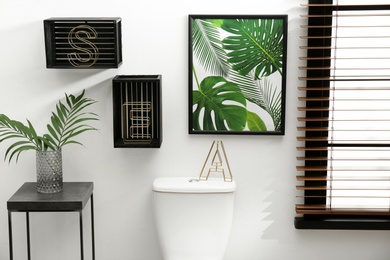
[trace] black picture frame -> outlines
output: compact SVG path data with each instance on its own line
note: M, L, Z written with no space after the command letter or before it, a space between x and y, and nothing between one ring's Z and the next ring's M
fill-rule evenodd
M195 15L191 14L188 18L189 32L189 61L188 65L189 91L189 134L228 134L251 135L284 135L285 129L286 64L287 58L287 35L288 15Z

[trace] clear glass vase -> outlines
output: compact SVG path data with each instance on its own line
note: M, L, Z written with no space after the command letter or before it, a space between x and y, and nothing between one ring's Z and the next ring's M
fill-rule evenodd
M40 193L57 193L63 191L63 183L62 160L62 153L61 149L54 151L36 151L36 160L37 182L37 191Z

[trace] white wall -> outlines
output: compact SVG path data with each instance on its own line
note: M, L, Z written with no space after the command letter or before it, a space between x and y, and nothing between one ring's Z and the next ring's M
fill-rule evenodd
M162 176L197 176L213 139L223 139L234 177L238 184L234 222L225 260L340 259L385 260L390 259L390 233L385 231L298 231L293 227L295 196L296 136L299 75L299 66L301 22L299 15L306 11L298 5L304 0L275 0L271 1L247 0L238 1L206 0L145 0L141 1L101 0L70 0L64 1L42 0L0 0L0 112L19 120L30 119L42 133L56 101L65 93L78 93L83 89L87 89L87 95L99 101L94 110L101 115L100 133L92 133L79 139L87 147L69 146L64 148L64 181L93 181L95 185L96 252L98 260L161 260L152 213L151 185L154 178ZM289 14L286 128L286 136L239 136L187 135L188 84L187 80L188 44L187 20L188 14ZM45 69L43 19L51 17L84 17L121 17L123 21L123 64L119 69L97 70L67 70ZM164 140L161 149L114 149L112 138L112 109L111 80L117 74L163 74L163 108ZM56 259L60 260L79 259L78 230L78 216L74 213L61 213L40 214L36 213L31 215L32 243L32 258L38 260ZM6 202L19 186L28 181L35 181L35 154L30 152L22 155L19 164L0 162L0 260L8 259L8 234ZM15 260L26 259L24 214L16 213L14 218ZM87 227L85 231L87 260L91 258ZM89 209L84 212L88 226ZM0 145L2 155L6 146Z

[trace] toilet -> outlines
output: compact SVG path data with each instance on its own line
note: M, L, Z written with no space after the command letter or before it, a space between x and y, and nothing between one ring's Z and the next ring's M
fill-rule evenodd
M226 182L222 179L210 178L206 181L200 181L196 178L181 177L156 178L153 183L153 197L155 218L160 244L162 251L164 260L223 260L224 255L229 238L233 215L234 203L234 193L236 189L236 184L234 181Z

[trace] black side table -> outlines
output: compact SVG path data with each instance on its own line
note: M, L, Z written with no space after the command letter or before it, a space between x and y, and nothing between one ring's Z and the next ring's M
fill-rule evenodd
M64 187L62 192L53 194L42 194L37 192L36 183L34 182L25 182L7 202L8 215L10 260L13 260L12 217L11 212L26 212L27 245L27 252L28 260L31 260L30 233L29 212L79 212L80 234L80 238L81 260L84 260L83 226L83 222L82 211L90 198L91 210L92 256L93 260L95 260L94 222L93 197L93 182L64 182Z

